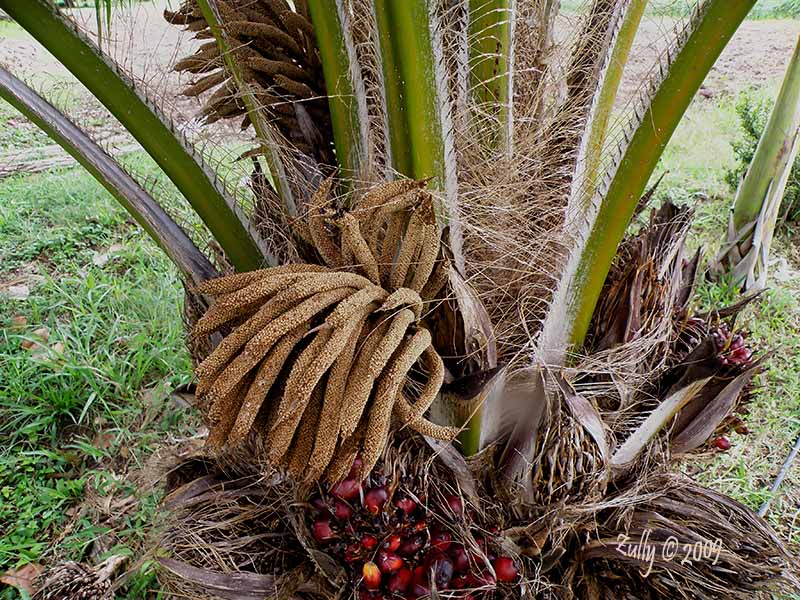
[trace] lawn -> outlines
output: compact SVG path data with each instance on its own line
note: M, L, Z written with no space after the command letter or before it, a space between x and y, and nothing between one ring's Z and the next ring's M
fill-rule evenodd
M98 184L79 169L63 169L35 175L20 175L0 181L0 429L0 573L29 564L69 558L94 563L114 553L131 556L118 598L159 597L146 550L160 492L159 479L167 453L198 446L203 436L198 417L175 391L191 381L191 364L183 344L182 287L169 262ZM696 458L687 468L704 482L757 509L768 496L767 490L800 431L800 286L800 254L794 246L798 225L784 228L776 243L772 287L747 308L739 325L750 332L752 343L762 352L771 352L748 419L749 436L733 436L731 451ZM739 127L731 97L695 101L666 152L658 173L669 171L656 196L656 201L668 198L697 207L697 216L692 243L706 245L711 256L726 225L731 192L723 177L735 161L731 146ZM768 518L784 538L800 545L800 465L796 465L773 502ZM41 146L49 142L33 128L24 126L7 105L0 105L0 149ZM703 284L698 302L709 307L736 298L724 285ZM127 161L144 170L152 168L141 156L133 155ZM14 588L0 588L0 600L19 598Z

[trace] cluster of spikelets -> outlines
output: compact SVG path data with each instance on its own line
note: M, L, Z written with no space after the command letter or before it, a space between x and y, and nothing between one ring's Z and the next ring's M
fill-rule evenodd
M424 416L438 395L444 377L445 365L433 346L431 334L424 324L424 317L445 288L450 267L442 252L430 194L424 190L424 182L400 181L379 186L365 194L354 210L341 214L327 208L332 180L326 181L314 196L308 218L296 224L299 235L318 252L321 264L295 264L228 276L203 283L199 291L215 300L196 326L193 335L202 337L218 330L228 335L195 370L199 380L197 394L206 403L211 431L209 443L216 447L240 445L253 430L265 443L267 458L272 465L285 465L296 478L338 480L346 475L357 454L362 456L364 473L372 469L384 449L394 422L434 438L451 439L455 431L428 421Z
M331 141L332 135L323 73L306 1L294 1L294 8L285 0L218 0L217 4L231 48L229 56L237 65L241 75L272 125L300 151L328 164L332 163ZM211 40L200 46L196 53L177 62L174 70L199 76L184 91L184 95L195 96L214 90L204 104L203 115L209 123L224 119L243 118L242 129L250 126L250 119L229 71L225 67L220 49L196 1L186 0L177 11L165 11L165 18L172 24L183 25L199 39Z

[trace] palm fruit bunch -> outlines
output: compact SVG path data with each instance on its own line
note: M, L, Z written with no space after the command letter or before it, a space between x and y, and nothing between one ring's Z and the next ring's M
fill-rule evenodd
M755 362L753 350L747 343L747 333L743 331L734 331L731 324L706 316L689 317L679 335L676 355L682 358L665 376L665 382L681 381L685 383L710 376L709 380L695 398L682 409L675 420L673 449L679 452L686 452L700 448L727 451L732 446L728 436L731 431L743 435L750 432L742 417L748 413L748 406L752 396L752 379L760 371L763 359ZM731 311L739 311L741 306L732 307ZM695 433L690 436L685 432L693 429ZM705 435L701 440L700 430ZM699 423L704 423L700 429Z
M392 431L401 426L436 439L453 439L457 430L435 424L425 417L442 387L446 365L434 346L426 317L447 286L450 267L441 250L440 233L435 223L432 200L422 181L400 180L371 189L351 211L337 211L330 206L330 178L315 193L306 220L297 220L293 227L313 252L316 263L292 264L205 281L197 290L214 301L193 329L195 338L221 333L224 339L195 369L198 380L197 395L206 405L211 447L241 446L252 433L263 440L267 460L272 465L286 467L298 480L313 481L323 478L334 483L344 477L357 454L362 455L365 473L377 463Z
M490 598L499 586L511 589L520 579L519 561L504 554L498 542L499 527L479 523L477 512L468 507L458 494L442 494L430 499L421 489L420 481L412 474L396 479L379 468L364 479L359 479L364 465L358 457L347 478L333 485L323 486L309 498L307 520L314 543L323 551L336 558L349 569L350 582L362 600L378 600L384 598L429 598L433 590L452 598Z
M305 0L289 3L284 0L218 0L220 15L231 48L227 58L234 61L240 74L269 123L297 150L323 164L334 164L330 116L323 73L313 29ZM224 63L222 53L196 1L187 0L175 11L165 10L165 17L170 23L183 26L200 40L206 40L195 53L177 62L174 69L197 77L183 92L186 96L198 96L210 92L205 101L202 115L208 123L230 119L242 119L242 130L250 126L250 117L237 89L237 83Z

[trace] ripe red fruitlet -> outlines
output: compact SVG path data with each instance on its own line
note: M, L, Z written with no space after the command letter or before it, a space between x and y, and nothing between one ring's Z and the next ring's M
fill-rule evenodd
M402 542L402 538L396 534L392 534L386 538L382 545L383 549L390 552L396 552L400 547Z
M424 536L419 535L403 542L399 549L399 553L402 555L409 556L414 554L420 550L424 546L425 542Z
M371 514L376 515L380 512L388 498L388 492L385 487L375 487L377 488L372 488L367 491L364 497L364 505Z
M731 444L727 437L719 437L714 440L713 444L719 449L723 451L727 451L731 448Z
M391 576L388 585L389 591L393 593L403 593L407 591L411 583L412 578L412 574L410 570L406 568L401 568Z
M492 563L498 581L507 583L516 581L520 571L512 558L506 556L502 556L495 559Z
M360 483L354 479L346 479L332 486L330 491L332 495L344 500L352 500L359 496Z
M368 561L363 565L362 572L363 581L366 588L371 590L375 590L379 588L381 583L381 573L378 567L375 563Z
M426 597L430 595L430 588L428 584L413 584L411 591L411 597L416 599Z
M449 548L449 554L452 558L455 571L459 573L464 573L468 571L470 566L469 557L463 546L459 545L454 545Z
M467 575L463 574L457 574L451 579L450 584L450 588L458 590L464 589L468 586L469 580Z
M336 519L341 520L346 520L351 518L353 512L348 504L340 500L336 500L333 504L333 515Z
M413 513L417 506L415 501L408 497L403 497L395 500L395 506L403 511L407 515Z
M461 516L463 512L463 503L460 497L453 495L449 495L446 497L446 501L449 508L456 516Z
M377 559L377 563L382 573L389 573L397 571L405 566L403 559L391 552L382 551L378 553Z
M328 519L317 519L312 525L311 529L314 539L319 543L324 543L334 539L336 535L333 530Z
M436 549L443 552L447 550L451 544L452 539L451 535L447 531L441 530L437 530L431 533L431 546Z
M360 539L360 543L365 549L370 550L374 549L378 543L378 539L374 535L368 534L363 534Z

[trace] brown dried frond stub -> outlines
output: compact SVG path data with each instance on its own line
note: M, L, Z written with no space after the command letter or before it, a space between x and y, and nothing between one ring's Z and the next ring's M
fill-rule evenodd
M232 48L231 57L235 60L244 79L261 105L265 119L277 127L281 134L299 150L323 164L334 164L331 125L325 83L312 24L297 2L295 8L283 0L219 0L217 4ZM166 20L194 32L197 39L211 39L193 55L176 62L175 70L200 75L183 92L192 97L215 89L205 104L203 114L208 122L245 117L243 127L250 125L245 106L234 91L236 87L196 1L187 0L175 11L165 10ZM298 113L293 103L302 99L302 107Z
M392 431L403 426L436 438L451 439L456 431L427 421L425 414L438 394L444 378L444 363L432 345L432 336L421 321L424 298L420 293L435 277L434 262L444 263L432 217L432 200L418 184L389 184L385 193L373 191L364 209L339 216L327 206L330 180L315 195L308 229L321 260L330 266L291 265L230 276L205 283L200 290L213 298L213 303L195 327L194 336L225 333L223 340L197 367L198 395L209 408L207 418L214 447L241 445L253 431L265 441L265 456L271 464L285 466L298 478L314 480L326 473L338 475L342 469L337 466L360 453L369 467L379 458ZM379 265L375 252L382 253L390 222L400 215L405 232L397 239L403 274L393 276L393 265ZM352 256L354 264L337 266L341 256ZM394 280L399 285L383 288L378 282ZM411 281L418 290L402 286ZM371 246L366 236L378 242Z

